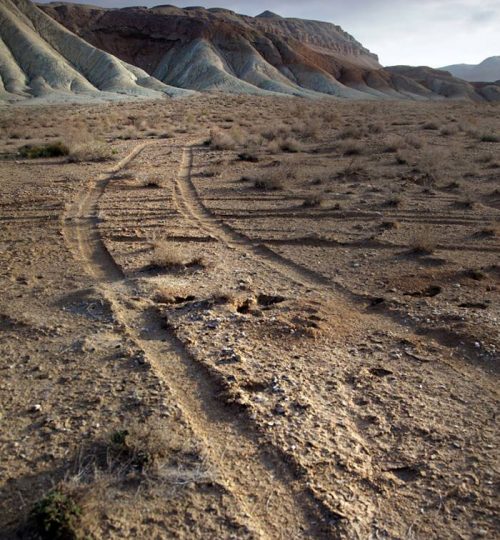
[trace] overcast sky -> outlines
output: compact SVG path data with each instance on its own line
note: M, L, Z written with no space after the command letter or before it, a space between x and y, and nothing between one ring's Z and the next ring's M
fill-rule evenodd
M329 21L341 26L365 46L378 55L383 65L405 64L438 67L456 63L478 63L487 57L500 55L500 0L268 0L178 0L79 0L79 2L110 7L118 7L138 5L149 6L172 3L179 6L200 5L207 7L224 7L244 14L255 15L267 9L286 17L296 17Z

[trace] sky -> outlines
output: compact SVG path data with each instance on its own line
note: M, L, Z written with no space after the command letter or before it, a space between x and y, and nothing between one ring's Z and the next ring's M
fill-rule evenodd
M249 15L256 15L265 10L270 10L284 17L295 17L328 21L339 25L374 53L378 54L381 63L386 66L399 64L438 67L459 63L478 63L490 56L500 56L500 0L273 0L177 0L78 0L78 3L85 3L109 7L140 6L151 6L170 3L179 6L202 5L206 7L222 7ZM38 0L45 3L51 0Z

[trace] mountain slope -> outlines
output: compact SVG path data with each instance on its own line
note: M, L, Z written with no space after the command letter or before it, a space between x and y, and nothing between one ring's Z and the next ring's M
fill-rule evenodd
M91 43L143 69L166 83L186 88L209 91L218 90L230 92L275 93L312 97L325 94L341 97L364 99L376 97L428 97L429 91L416 85L408 84L408 90L403 92L394 89L388 75L384 73L376 57L339 27L329 23L296 19L285 19L267 11L257 17L243 16L226 9L182 8L162 6L149 9L141 7L108 10L85 5L53 3L41 7L54 18Z
M452 65L441 68L441 69L449 72L455 77L463 79L470 82L492 82L500 80L500 56L494 56L486 59L479 64L475 65L471 64L460 64Z
M55 99L96 96L109 99L124 95L141 97L186 96L195 91L297 96L308 98L322 98L329 96L351 99L437 99L443 98L500 101L499 88L496 84L471 84L438 70L404 67L382 68L377 57L339 27L330 23L281 17L268 11L256 17L240 15L227 9L181 8L167 6L109 9L86 5L55 3L36 6L29 0L0 0L0 98L11 100L34 96Z
M495 89L482 93L472 86L435 70L430 70L425 77L409 69L384 69L379 63L377 57L339 27L330 23L281 17L269 11L253 18L220 8L205 9L200 7L180 8L168 5L150 8L140 7L109 9L83 5L54 2L40 7L69 29L97 47L107 51L130 64L136 65L154 77L170 85L204 91L262 94L280 94L310 97L332 96L353 99L440 99L444 98L481 100L498 98Z
M54 97L61 98L79 95L91 97L102 96L128 95L142 97L152 97L189 95L186 91L170 87L154 79L143 70L127 64L110 54L94 47L59 24L28 0L0 0L0 98L9 99L28 97Z

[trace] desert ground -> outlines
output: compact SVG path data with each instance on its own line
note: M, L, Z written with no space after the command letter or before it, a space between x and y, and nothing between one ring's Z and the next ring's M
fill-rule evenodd
M0 108L0 509L1 538L302 539L492 539L498 536L498 404L500 201L500 107L493 105L456 102L352 102L208 95L182 100L140 101L85 105L13 105Z

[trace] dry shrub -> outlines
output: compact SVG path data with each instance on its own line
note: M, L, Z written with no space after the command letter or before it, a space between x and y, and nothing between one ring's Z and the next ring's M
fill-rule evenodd
M454 135L458 133L458 127L454 125L447 125L449 126L445 126L440 130L440 134L443 136L450 136Z
M126 471L126 469L133 469L141 472L152 471L158 468L162 461L166 459L169 451L169 443L164 429L159 426L145 426L141 424L133 424L123 429L112 432L109 437L109 441L103 445L105 450L107 465L113 470Z
M71 162L98 162L112 159L113 155L113 151L109 144L103 141L98 139L87 133L79 136L74 141L69 147L69 153L68 160Z
M382 124L379 122L376 122L368 124L368 129L369 133L374 134L378 134L383 132L384 128L383 124Z
M338 133L337 137L342 140L349 139L358 139L362 138L363 134L363 133L362 129L355 127L347 127L342 130Z
M410 248L413 253L418 254L426 255L431 254L435 251L437 244L436 238L434 232L430 227L427 227L415 233L410 242Z
M420 149L422 148L424 143L420 137L416 135L408 135L405 139L405 141L406 145L410 146L416 149Z
M383 152L386 153L396 153L402 147L404 143L400 136L390 136L386 138L386 139L383 146Z
M404 206L406 202L404 198L399 196L394 196L390 198L385 202L385 206L395 208L399 208Z
M320 207L322 206L324 202L324 198L320 195L316 194L317 195L311 195L305 198L302 204L303 208L315 208Z
M153 297L154 301L161 304L175 304L187 301L195 300L194 296L189 294L185 288L176 286L177 287L169 286L160 286L156 291Z
M229 130L223 130L219 128L213 128L210 132L210 146L217 150L233 150L236 146L248 144L249 138L249 134L239 126L234 126Z
M398 150L396 153L396 163L400 165L407 165L411 163L412 161L412 156L410 152L406 150Z
M230 150L234 149L236 145L235 141L229 132L224 131L218 128L215 128L210 131L210 138L209 143L212 148L216 150Z
M335 175L336 178L348 181L353 180L362 180L368 178L368 172L366 168L356 160L356 155L348 164Z
M445 166L447 157L444 152L439 149L429 148L420 154L415 169L418 172L422 173L422 177L419 179L419 183L426 185L433 185L443 178L443 167Z
M424 123L422 127L425 131L426 130L434 131L439 129L438 123L431 121Z
M300 142L290 136L285 138L279 138L272 141L268 144L268 148L271 153L276 153L280 151L285 152L292 153L296 153L302 151L302 146Z
M194 257L189 253L184 251L176 245L165 240L155 240L153 243L153 252L151 258L151 265L153 268L164 269L182 269L194 266L206 266L205 259L201 256Z
M148 177L143 179L141 183L142 187L147 188L155 188L157 189L166 187L165 186L165 180L157 176L151 176L153 177Z
M261 129L260 135L266 140L271 141L280 138L287 138L290 134L290 127L283 124L279 124L272 127L267 126Z
M363 154L363 145L357 141L351 140L347 140L339 145L339 149L342 155L347 156L357 156Z
M295 174L292 168L288 166L280 166L266 172L254 180L254 188L272 191L283 190L287 182L294 178Z

